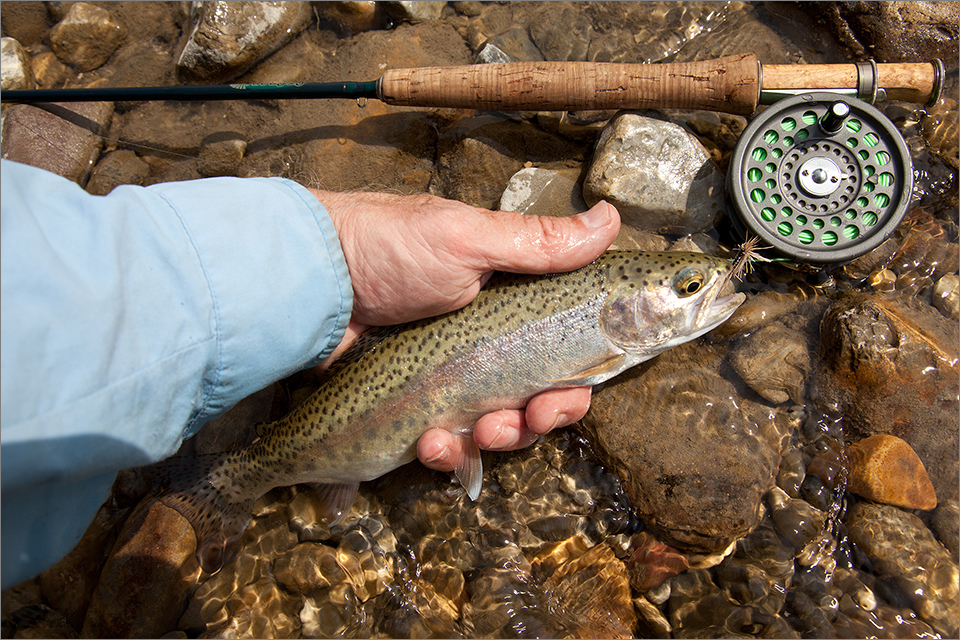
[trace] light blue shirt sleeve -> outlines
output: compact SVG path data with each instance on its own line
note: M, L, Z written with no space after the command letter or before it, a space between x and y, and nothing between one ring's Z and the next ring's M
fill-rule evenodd
M0 167L0 296L0 395L0 480L2 488L2 583L5 588L46 568L69 551L92 520L118 470L157 461L176 452L182 440L250 394L328 356L342 338L352 310L352 289L346 264L332 221L323 206L304 187L283 178L216 178L143 187L120 186L106 196L92 196L68 180L33 167L2 160Z

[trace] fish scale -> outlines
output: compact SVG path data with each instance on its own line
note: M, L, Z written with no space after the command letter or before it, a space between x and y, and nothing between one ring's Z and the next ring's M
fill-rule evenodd
M416 458L417 439L428 429L443 428L462 438L463 455L456 465L457 477L474 500L481 490L482 468L480 454L470 432L478 418L491 411L523 408L532 396L547 389L595 385L666 350L705 333L727 319L745 298L741 293L719 297L730 276L730 263L712 256L693 253L608 252L593 263L572 273L548 275L495 274L472 303L458 311L381 331L333 366L330 380L289 415L261 429L261 438L244 451L167 460L148 469L158 498L187 517L196 529L201 566L209 572L217 569L249 523L254 501L273 487L297 484L314 494L328 522L337 523L351 509L359 482L376 478Z

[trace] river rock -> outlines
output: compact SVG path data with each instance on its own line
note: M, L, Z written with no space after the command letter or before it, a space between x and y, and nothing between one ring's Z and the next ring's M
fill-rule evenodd
M200 146L198 170L200 174L207 177L224 176L235 176L239 166L243 159L247 144L241 135L234 132L221 132L207 136Z
M958 326L931 306L905 296L852 293L840 297L824 314L820 329L823 364L814 372L812 390L815 401L829 409L842 411L854 440L877 434L889 434L904 439L918 455L929 475L939 500L956 499L958 494L958 464L956 452L960 444L958 417Z
M956 68L955 50L958 33L957 6L948 2L914 2L898 1L881 3L858 1L841 3L827 2L803 3L799 5L814 18L825 22L837 31L843 41L854 49L855 54L874 58L878 62L915 62L939 58Z
M2 15L2 31L4 36L12 37L25 46L29 47L43 42L50 27L57 19L52 17L47 8L54 3L24 2L18 3L9 3L3 6Z
M338 26L340 30L352 34L379 28L384 24L384 15L379 2L369 1L333 1L313 4L320 18L332 22Z
M933 295L933 303L946 317L956 321L960 316L960 278L956 275L948 275L938 280L934 288Z
M101 574L83 625L83 637L159 637L174 627L186 607L188 594L195 584L201 570L195 556L196 540L192 526L178 513L147 496L138 506L123 528Z
M213 83L224 82L237 77L293 39L308 25L312 18L311 3L278 1L262 2L238 2L207 1L193 4L200 6L192 17L193 25L191 33L181 52L177 62L177 73L180 78L195 83Z
M600 544L589 548L579 536L564 541L544 546L528 562L512 544L507 547L515 550L512 563L501 566L493 565L470 583L471 598L465 606L464 618L476 637L518 637L524 635L537 637L632 638L636 621L626 569L607 544Z
M544 59L543 55L530 38L525 30L518 28L512 28L487 40L477 55L476 61L483 64L525 61L539 61Z
M113 113L113 102L84 102L48 104L41 108L28 104L12 105L4 111L0 137L3 158L42 168L72 180L82 186L86 185L103 143L102 134L108 129Z
M92 71L105 63L119 46L123 36L123 29L112 18L107 10L86 2L74 2L70 7L63 19L51 29L49 37L50 45L55 54L65 63L73 66L82 72Z
M488 209L495 207L511 177L527 163L545 165L552 163L573 165L584 158L582 148L561 138L545 132L527 122L517 122L490 115L461 118L451 127L441 132L437 145L438 156L434 178L430 185L431 193Z
M13 38L3 37L0 41L0 70L2 74L0 78L0 90L19 90L36 88L30 59L19 42Z
M127 508L118 509L111 499L98 510L94 519L74 548L57 563L40 574L39 579L46 601L67 619L74 629L81 629L106 559L131 509Z
M338 127L339 136L321 137L307 142L299 159L297 179L308 186L333 191L370 190L372 183L378 191L388 191L409 194L426 192L430 184L433 167L431 157L437 134L434 124L421 112L389 113L390 107L378 102L371 102L358 117L366 116L349 127ZM257 164L258 158L254 156L241 162L239 175L258 175ZM393 144L382 144L384 134L392 136Z
M32 58L31 63L33 73L37 87L42 89L49 88L54 88L62 84L67 73L67 66L62 63L52 51L46 51L38 54Z
M554 170L537 167L523 168L513 175L502 195L498 206L500 210L532 215L559 216L559 217L573 215L588 209L580 194L581 190L577 181L580 173L578 168Z
M655 233L681 235L711 229L724 213L724 177L700 141L692 134L678 125L634 112L620 112L605 128L598 141L584 182L583 197L590 206L601 200L606 200L617 207L626 224Z
M534 19L530 26L530 36L545 60L558 61L581 61L586 59L593 31L592 21L582 11L569 6L563 6L559 9L555 6L546 5L539 19Z
M660 585L672 577L685 571L691 566L687 555L662 542L648 532L644 531L631 537L630 542L630 548L631 554L626 561L631 586L638 591L648 591Z
M893 577L922 619L930 624L945 637L958 637L958 618L960 598L960 573L956 562L918 517L892 506L861 502L852 507L846 521L851 539L873 561L876 572Z
M436 1L385 1L378 3L383 6L383 10L392 18L397 21L416 22L439 19L442 15L443 11L448 2Z
M730 362L737 374L755 391L765 399L775 404L781 404L792 400L794 404L803 404L807 375L810 369L810 360L807 342L803 335L779 323L775 322L762 327L739 342L731 351Z
M930 523L940 542L950 551L955 559L960 553L960 503L956 500L948 500L940 503L934 512Z
M94 168L86 188L88 192L97 195L105 195L109 193L117 186L124 184L143 185L150 172L150 167L131 150L125 149L111 152L105 155Z
M859 441L848 447L847 452L850 467L848 485L850 491L867 499L907 509L930 510L938 506L934 488L920 459L907 443L901 439L887 434L878 434Z
M732 402L738 395L732 384L717 373L721 350L697 341L675 348L615 378L594 395L590 410L583 421L588 437L607 466L617 470L622 478L633 509L663 541L681 550L698 553L716 553L751 531L760 520L762 498L774 484L779 460L779 435L768 411L765 415L747 401ZM743 407L748 406L757 417L746 414Z

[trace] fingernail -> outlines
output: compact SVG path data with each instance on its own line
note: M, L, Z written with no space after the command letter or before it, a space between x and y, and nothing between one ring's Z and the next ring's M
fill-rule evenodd
M550 428L551 431L557 428L566 424L568 420L568 416L564 413L559 413L556 418L553 424Z
M606 226L610 220L609 210L607 203L601 202L596 205L586 212L579 215L586 226L593 229Z
M513 447L518 442L518 437L510 437L517 435L511 431L510 436L505 432L509 431L501 424L498 428L497 434L488 447L489 450L499 450Z
M449 448L444 445L437 453L426 460L422 462L428 463L432 463L437 461L449 455Z

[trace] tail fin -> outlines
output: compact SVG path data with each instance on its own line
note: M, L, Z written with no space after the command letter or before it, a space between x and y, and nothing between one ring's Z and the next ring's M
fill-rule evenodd
M145 475L150 480L152 495L164 504L176 510L190 522L194 529L197 539L197 557L203 570L209 573L217 573L230 558L236 550L236 544L250 523L255 499L233 490L229 496L211 481L235 454L206 454L194 457L188 456L171 458L144 468Z

